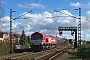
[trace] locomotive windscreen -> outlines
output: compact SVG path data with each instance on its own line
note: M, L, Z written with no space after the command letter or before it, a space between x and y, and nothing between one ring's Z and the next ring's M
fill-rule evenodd
M42 40L42 36L38 35L36 36L34 35L30 38L33 40Z
M37 33L33 33L31 36L31 40L43 40L43 35L41 33L35 32Z
M33 35L31 38L31 40L36 40L37 38L38 37Z
M38 40L42 40L42 36L38 35L37 38Z

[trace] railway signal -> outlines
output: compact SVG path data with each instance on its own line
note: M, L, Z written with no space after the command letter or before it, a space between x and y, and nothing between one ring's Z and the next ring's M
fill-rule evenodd
M71 31L71 35L73 35L75 31L75 41L74 48L77 48L77 27L58 27L59 33L60 34L62 34L61 30L62 31Z
M79 19L78 17L69 15L65 13L55 10L53 11L55 12L59 12L67 16L56 16L57 17L65 17L69 16L67 17L72 17L78 19L78 41L80 41L80 50L81 48L81 8L77 8L79 9L75 9L73 10L78 10L79 12ZM54 18L55 18L55 17L54 16Z

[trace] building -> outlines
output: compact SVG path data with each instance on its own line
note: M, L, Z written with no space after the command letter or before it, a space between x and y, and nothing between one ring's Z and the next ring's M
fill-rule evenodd
M79 39L78 44L80 47L80 42L81 42L81 46L84 45L86 45L86 41L85 40L81 40L81 41Z
M8 33L6 32L0 32L0 42L9 42L10 41L10 37Z
M19 44L20 36L19 34L12 34L13 36L12 41L13 39L13 43L18 44Z
M0 32L0 42L9 42L10 44L10 35L6 32ZM20 35L18 34L12 34L12 37L13 43L18 44L20 39Z
M19 44L20 36L19 34L12 34L13 39L12 37L13 43L18 44Z

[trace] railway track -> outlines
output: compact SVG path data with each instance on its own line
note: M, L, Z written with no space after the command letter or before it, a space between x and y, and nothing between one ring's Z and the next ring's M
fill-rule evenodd
M57 50L49 53L45 55L35 58L34 60L53 60L63 53L67 51L67 50L71 48L67 47L66 48L60 49Z
M29 60L28 58L30 58L30 60L31 60L35 57L39 55L42 55L43 52L26 52L17 54L12 55L14 54L8 56L0 57L0 60L24 60L28 59Z
M11 54L7 56L4 56L0 57L0 60L5 60L9 59L20 56L25 55L27 55L27 52L23 52L25 53L21 53Z
M69 49L69 47L59 47L61 48L57 48L45 51L37 52L27 52L16 54L3 57L0 57L0 60L46 60L44 59L48 60L51 60L55 58L57 56Z

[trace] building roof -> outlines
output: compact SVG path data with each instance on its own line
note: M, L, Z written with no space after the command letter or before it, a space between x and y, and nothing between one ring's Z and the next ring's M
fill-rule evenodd
M20 34L12 34L14 38L15 37L20 37Z
M3 34L9 34L6 32L0 32L0 37L3 37Z

